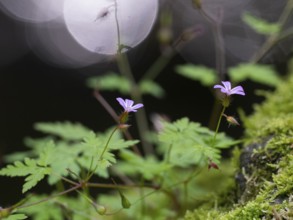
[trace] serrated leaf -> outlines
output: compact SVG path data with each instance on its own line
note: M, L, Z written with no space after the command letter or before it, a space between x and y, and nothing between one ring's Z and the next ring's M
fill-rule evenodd
M181 75L193 80L198 81L203 85L206 86L210 86L216 83L217 79L217 76L215 70L204 66L195 65L191 64L187 64L183 65L180 65L176 67L176 72L180 74Z
M78 175L80 172L80 167L77 160L80 156L81 151L82 153L83 147L79 144L81 143L74 144L70 144L66 142L62 141L58 141L60 142L56 142L56 146L55 155L51 164L52 173L54 173L54 175L50 175L48 179L48 184L52 185L58 182L61 178L63 176L65 177L70 175L71 173L67 171L69 170ZM77 178L74 176L72 176L72 178Z
M17 161L13 163L15 164L13 165L7 165L7 167L1 169L0 171L0 175L7 176L12 176L10 177L19 176L26 176L34 172L34 170L37 165L36 166L36 161L28 158L25 158L24 162Z
M49 141L43 146L43 150L41 151L39 159L37 163L38 165L42 166L46 166L50 165L54 158L55 157L56 147L53 141L51 141L53 140Z
M88 170L97 167L96 173L100 176L104 177L108 177L108 167L109 167L114 163L116 163L116 159L113 153L111 153L111 150L114 150L110 147L111 145L112 139L111 139L107 148L106 147L105 149L107 140L106 137L109 138L110 136L109 134L103 135L96 135L96 134L92 132L88 134L88 136L84 138L84 140L82 144L83 148L83 153L82 157L78 158L78 163L83 167ZM114 145L114 149L119 149L121 146ZM115 140L114 134L112 137ZM122 142L121 144L126 144ZM123 148L126 146L122 146ZM91 163L92 160L92 165Z
M273 34L280 32L280 25L276 23L270 23L247 12L243 14L242 18L244 22L256 32L260 34L268 35Z
M235 142L223 134L218 134L214 144L213 141L214 135L215 133L197 123L189 121L189 118L183 118L171 123L164 123L163 130L159 135L159 139L163 144L161 147L164 154L166 160L170 163L177 166L181 167L185 167L189 166L193 164L198 165L203 165L210 159L217 163L221 157L219 148L227 148L232 146Z
M54 123L48 122L40 122L35 124L35 129L42 132L49 134L52 134L60 137L66 140L82 140L90 131L89 129L82 125L78 123L74 123L66 121L64 122L52 122Z
M31 189L32 188L47 175L51 173L51 169L49 168L38 168L40 169L36 169L34 173L31 174L25 178L25 184L24 184L22 189L22 193L24 193Z
M139 143L139 140L127 140L119 139L117 140L113 140L113 141L109 143L109 148L112 150L119 150L123 149L128 148L135 145Z
M9 165L6 167L0 170L0 175L8 176L12 177L19 176L27 176L25 179L25 184L23 185L23 189L22 191L23 193L35 186L35 185L47 175L50 174L51 170L49 167L42 167L37 164L38 161L33 159L25 158L24 162L16 161L13 165Z
M139 156L128 150L123 150L119 156L123 159L123 163L121 160L119 163L116 167L116 169L117 169L124 173L128 175L135 175L139 174L143 176L146 180L151 180L156 176L160 175L165 172L172 167L170 164L167 164L158 160L151 156L147 156L146 158Z
M178 120L172 123L166 122L165 122L163 126L164 127L163 131L159 135L159 140L168 144L171 144L180 141L188 140L188 138L192 138L196 134L201 134L203 135L212 133L206 128L202 127L199 123L191 122L190 122L188 118L183 118Z
M125 95L130 93L131 89L131 84L129 80L122 76L112 73L108 73L108 74L102 76L92 77L87 80L87 83L88 87L95 89L101 90L114 91L118 91L123 94Z
M144 80L139 83L139 87L142 94L149 94L155 96L153 97L162 98L165 94L165 92L161 86L153 81L148 80Z
M246 63L248 64L241 64L235 67L230 68L228 69L228 73L232 81L236 83L243 81L248 79L258 83L264 84L270 86L275 86L279 84L282 80L281 79L273 68L273 67L269 65L257 64L252 64Z
M27 219L28 217L26 215L22 214L12 214L7 217L3 218L3 220L18 220Z

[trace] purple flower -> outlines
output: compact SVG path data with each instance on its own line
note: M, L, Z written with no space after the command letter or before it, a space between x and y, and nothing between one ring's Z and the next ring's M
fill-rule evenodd
M217 89L221 89L221 92L227 95L228 96L235 94L242 95L243 95L244 97L245 93L242 87L243 86L237 86L232 89L231 88L231 83L228 81L222 81L222 84L225 86L219 85L215 85L214 88Z
M139 103L135 105L134 104L133 106L134 102L135 101L127 99L123 100L123 99L119 97L120 98L116 98L116 99L119 103L124 109L124 111L129 113L130 112L137 112L137 109L142 108L144 105L140 103Z

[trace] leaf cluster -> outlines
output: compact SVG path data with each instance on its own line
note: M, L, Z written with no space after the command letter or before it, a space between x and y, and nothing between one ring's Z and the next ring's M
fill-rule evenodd
M26 177L23 187L23 192L27 191L33 187L47 176L49 185L54 185L64 177L68 177L76 179L85 172L89 172L95 167L97 167L96 174L102 177L109 177L108 169L112 164L116 163L115 154L116 151L127 148L137 143L137 140L127 141L123 140L118 132L113 136L108 147L102 156L101 155L104 149L109 136L109 131L104 133L95 133L89 129L77 123L63 122L57 122L55 123L37 123L35 127L39 130L55 136L46 137L42 139L27 139L26 143L30 145L31 150L19 155L15 155L11 158L18 158L19 160L8 166L0 170L0 175L13 177L20 176Z
M181 167L186 167L191 165L195 165L200 166L206 165L208 160L211 160L219 164L220 156L220 149L228 148L237 143L233 140L222 133L218 134L216 139L214 141L215 133L207 128L202 126L198 123L189 121L189 118L183 118L178 120L173 123L165 123L163 131L159 135L159 140L163 143L162 148L164 155L165 159L169 161L172 164Z
M109 73L102 76L99 76L91 77L87 80L87 84L90 88L99 90L100 91L119 91L119 93L126 95L130 95L132 92L133 86L130 80L124 76L116 74L117 73ZM151 80L145 79L144 79L137 83L137 89L139 89L140 93L146 95L151 95L157 98L162 98L165 94L165 92L163 88L157 83Z

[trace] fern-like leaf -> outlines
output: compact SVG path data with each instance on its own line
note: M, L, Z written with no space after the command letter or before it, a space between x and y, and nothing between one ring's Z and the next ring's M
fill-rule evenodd
M42 132L49 134L52 134L62 138L62 139L75 141L78 140L82 140L90 131L89 129L82 125L78 123L74 123L66 121L64 122L56 122L50 123L40 122L35 124L35 129Z
M23 186L22 192L24 193L33 187L47 175L50 174L51 170L49 167L44 167L39 165L37 160L32 159L28 158L24 158L24 162L18 161L15 162L14 165L9 165L6 167L0 170L0 175L13 177L18 176L27 176L25 179L25 183Z
M171 123L164 123L163 130L159 135L159 139L162 143L161 149L164 154L167 161L174 165L182 167L186 167L193 164L196 165L204 165L210 159L217 163L221 157L220 152L220 148L226 148L231 146L235 144L234 141L223 134L218 134L216 141L213 143L214 132L213 132L206 128L201 126L199 123L192 122L187 118L183 118Z
M172 167L172 165L161 161L158 161L155 157L151 156L147 156L146 158L139 156L128 150L123 150L120 155L123 160L117 164L116 169L127 175L142 175L146 180L150 180L154 179L154 177L161 175Z

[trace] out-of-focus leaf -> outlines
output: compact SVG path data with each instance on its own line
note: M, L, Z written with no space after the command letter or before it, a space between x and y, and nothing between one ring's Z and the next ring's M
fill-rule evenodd
M118 91L123 94L129 94L131 90L131 84L129 80L122 76L118 75L114 73L109 73L107 74L102 76L92 77L87 80L87 83L88 87L95 89L102 90L114 91Z
M244 13L242 17L243 21L256 32L260 34L268 35L278 33L280 30L280 25L279 25L276 23L270 23L262 19L252 15L249 13Z
M153 81L148 80L144 80L140 82L139 87L142 94L149 94L155 96L153 97L162 98L164 96L165 92L160 85L156 83Z
M281 80L281 79L273 68L273 67L269 65L257 64L251 64L247 63L249 64L241 64L235 67L230 68L228 69L228 73L232 81L236 83L249 79L255 82L263 84L270 86L275 86L282 81Z
M89 129L82 125L82 124L65 121L66 122L47 122L49 123L44 122L40 122L35 124L35 129L42 132L52 134L60 137L66 140L82 140L90 131Z
M176 67L176 69L177 73L190 79L198 81L203 85L206 86L210 86L216 83L217 79L217 76L215 70L204 66L199 66L191 64L186 64L184 65L180 65Z

